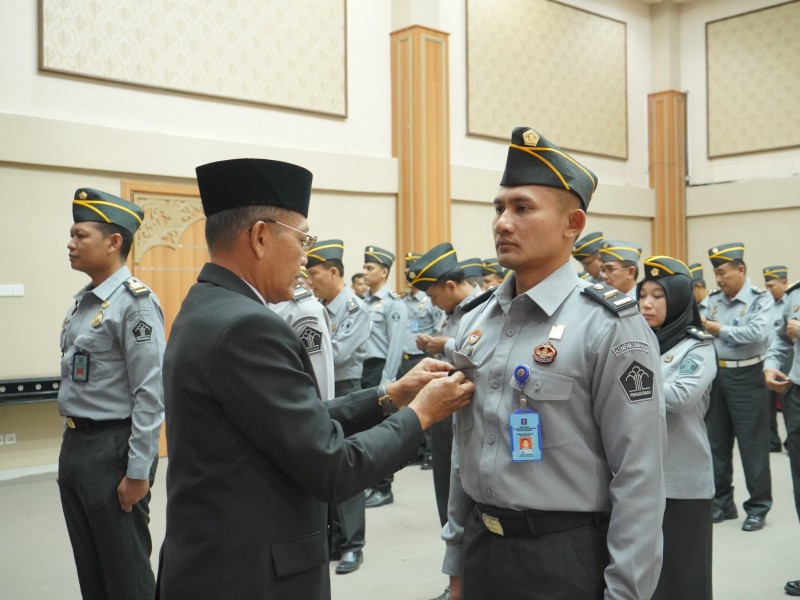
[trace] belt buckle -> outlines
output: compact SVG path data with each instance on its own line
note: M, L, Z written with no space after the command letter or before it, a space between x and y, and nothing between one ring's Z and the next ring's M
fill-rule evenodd
M75 423L71 417L66 417L66 423L69 429L76 429Z
M486 528L491 532L497 535L504 536L504 531L499 519L491 515L482 512L481 517Z
M728 361L723 360L719 360L718 362L718 366L722 368L726 368L727 367L727 363Z

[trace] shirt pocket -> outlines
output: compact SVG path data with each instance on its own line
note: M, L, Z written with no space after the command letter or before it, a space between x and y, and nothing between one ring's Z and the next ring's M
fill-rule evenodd
M574 439L575 428L571 422L567 402L571 397L574 380L573 378L555 373L533 370L529 379L524 388L528 408L540 414L543 449L562 446L572 443ZM520 387L513 375L509 384L514 390L519 391ZM515 411L519 400L515 398Z
M106 333L85 333L77 336L73 344L72 354L77 349L83 350L89 353L89 381L99 381L110 377L120 368L124 368L122 357L119 352L114 352L114 338Z

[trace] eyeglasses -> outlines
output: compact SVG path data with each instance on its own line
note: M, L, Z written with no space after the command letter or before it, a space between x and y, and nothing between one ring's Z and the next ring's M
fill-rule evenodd
M264 222L274 223L289 229L301 235L302 239L300 241L303 252L307 252L317 243L317 237L313 236L293 227L276 220L269 218L265 218L261 219L258 219Z
M605 264L603 265L602 265L600 269L601 273L608 275L610 275L621 268L621 267L615 265Z

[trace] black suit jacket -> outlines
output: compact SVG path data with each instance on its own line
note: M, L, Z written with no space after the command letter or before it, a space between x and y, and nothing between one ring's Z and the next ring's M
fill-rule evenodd
M414 411L402 410L384 421L374 387L324 403L320 400L309 357L290 327L264 305L245 282L224 267L207 263L186 298L172 328L163 365L169 459L167 475L167 523L159 571L160 598L165 599L330 599L326 503L340 503L413 459L423 437Z

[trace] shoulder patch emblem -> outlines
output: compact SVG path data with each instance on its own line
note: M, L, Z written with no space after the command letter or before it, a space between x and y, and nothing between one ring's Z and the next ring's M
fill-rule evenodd
M314 354L322 351L322 332L317 328L306 322L301 324L300 328L296 329L298 337L305 348L308 354Z
M698 371L705 359L699 354L689 353L680 363L678 371L679 375L692 375Z
M626 342L615 347L611 351L616 355L614 356L619 356L627 352L636 350L650 353L649 352L649 346L646 342L638 341L629 341L631 342Z
M140 319L131 331L137 344L146 343L152 341L152 326Z
M631 403L652 399L654 379L652 371L643 365L636 361L632 361L630 365L618 379Z

